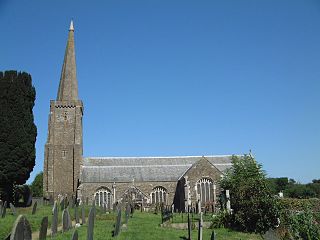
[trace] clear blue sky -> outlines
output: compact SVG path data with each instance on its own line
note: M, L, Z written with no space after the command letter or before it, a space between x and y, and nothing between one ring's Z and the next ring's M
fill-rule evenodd
M43 155L48 125L49 101L56 98L70 19L74 19L77 68L80 96L84 103L84 156L150 156L236 154L248 153L250 148L257 159L262 164L269 176L276 177L286 176L305 183L320 176L320 0L269 0L173 1L169 0L123 1L65 1L0 0L0 71L12 69L30 72L38 94L34 111L36 124L38 128L36 165L29 182L43 169Z

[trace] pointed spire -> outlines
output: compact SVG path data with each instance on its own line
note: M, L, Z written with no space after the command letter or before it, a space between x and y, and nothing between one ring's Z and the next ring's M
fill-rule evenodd
M71 21L69 31L67 44L65 52L64 60L62 68L61 76L60 81L57 98L58 101L78 100L78 85L76 75L76 64L75 57L74 34L74 30L73 21Z

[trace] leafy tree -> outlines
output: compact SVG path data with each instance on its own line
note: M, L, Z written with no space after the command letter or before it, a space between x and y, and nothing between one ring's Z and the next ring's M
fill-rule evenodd
M30 187L30 188L32 192L33 196L38 197L42 197L43 195L43 172L40 172L35 178Z
M279 210L278 201L272 194L268 187L266 176L260 163L259 165L251 155L245 155L242 157L232 156L233 168L229 170L221 181L221 187L226 190L226 189L230 190L230 200L233 211L229 217L230 225L234 229L247 232L264 233L278 224Z
M267 181L270 189L273 194L277 194L281 191L285 190L289 184L289 181L287 177L281 177L279 178L268 178Z
M301 184L293 184L286 189L284 193L285 196L291 198L305 198L316 197L316 193L309 185Z
M16 185L24 184L28 178L35 164L35 144L37 133L32 110L33 108L36 94L35 89L32 85L31 75L24 72L7 71L4 73L0 71L0 189L2 189L3 194L2 198L6 198L9 202L13 202L13 186Z

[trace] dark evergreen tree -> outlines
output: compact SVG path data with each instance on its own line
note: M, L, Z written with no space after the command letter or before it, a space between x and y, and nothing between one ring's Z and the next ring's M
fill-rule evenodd
M36 93L35 89L32 85L31 75L25 72L9 71L4 72L0 72L0 188L3 196L0 196L11 202L13 201L13 190L15 185L24 184L29 177L32 170L35 164L35 146L37 131L35 124L34 125L33 109Z

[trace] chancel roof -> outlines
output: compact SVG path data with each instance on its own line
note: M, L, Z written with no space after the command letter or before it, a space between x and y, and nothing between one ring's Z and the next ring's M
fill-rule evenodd
M135 181L139 182L146 181L176 181L194 164L202 158L206 159L219 170L223 172L232 166L231 159L232 155L219 155L215 156L189 156L167 157L88 157L83 159L83 164L81 172L81 183L108 182L130 182Z

